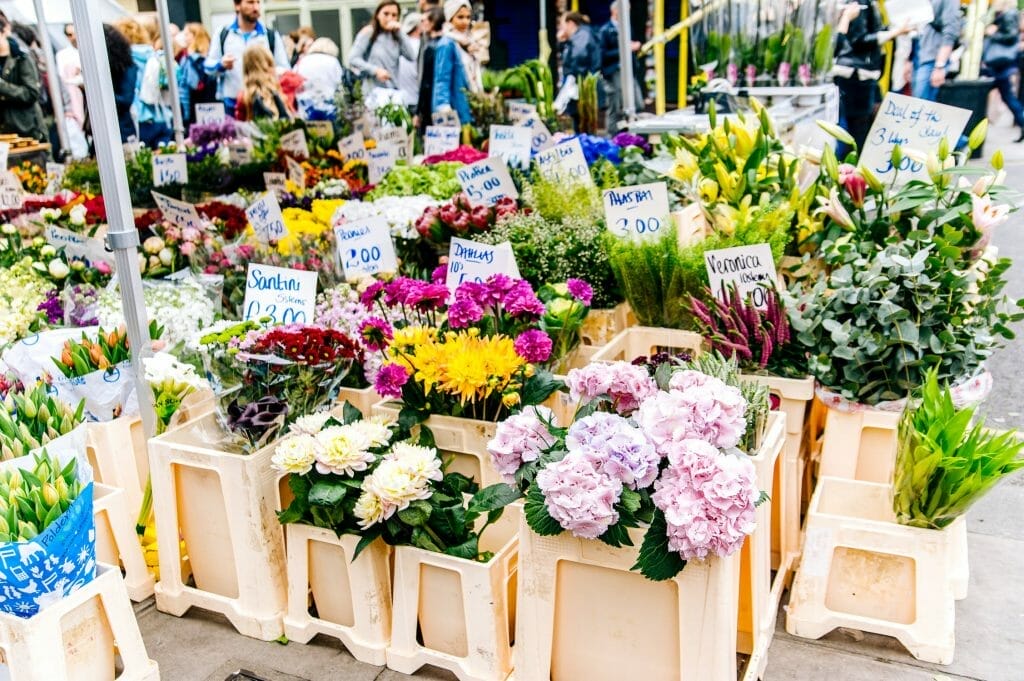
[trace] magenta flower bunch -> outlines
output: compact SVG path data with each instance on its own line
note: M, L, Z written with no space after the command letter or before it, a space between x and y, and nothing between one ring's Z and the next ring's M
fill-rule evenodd
M634 545L629 530L642 527L644 538L635 569L654 581L672 578L684 568L687 560L729 556L742 547L743 539L754 530L754 511L760 498L753 465L747 454L735 448L745 434L747 404L740 390L713 376L676 364L652 377L645 367L622 362L591 365L570 372L567 379L571 397L580 403L572 423L566 428L556 425L550 410L532 408L501 422L487 448L504 479L527 493L525 512L530 527L540 535L554 535L567 531L578 537L598 540L615 547Z

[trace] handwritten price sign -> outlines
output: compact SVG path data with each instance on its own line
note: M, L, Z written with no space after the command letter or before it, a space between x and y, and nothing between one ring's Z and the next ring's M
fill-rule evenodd
M340 153L344 156L346 160L366 160L366 154L364 135L360 132L356 132L351 135L340 139L337 145Z
M461 133L460 128L444 126L428 126L425 131L424 142L424 155L428 157L442 154L457 149L460 142Z
M301 164L290 157L286 157L286 163L288 171L288 178L301 189L305 187L306 183L306 174L305 170Z
M367 151L368 158L369 182L372 184L378 184L391 169L394 165L397 157L395 148L388 144L384 144L373 149Z
M544 177L559 183L575 183L594 184L581 144L577 138L549 148L537 154L536 159L540 172Z
M364 276L397 271L397 261L388 223L384 217L374 217L363 220L350 222L334 227L338 253L347 280L354 280Z
M162 213L165 219L176 224L181 227L193 227L197 229L201 227L201 221L195 206L187 202L176 200L172 198L156 192L151 192L155 202L158 208Z
M732 248L706 251L704 255L711 290L721 299L725 300L727 296L727 286L733 286L743 298L749 296L754 305L761 309L767 305L766 296L767 290L777 285L778 279L773 255L769 244L756 244Z
M245 320L257 320L268 316L277 324L307 324L313 322L315 311L315 303L318 275L312 271L302 271L250 263L247 272L245 294L243 308Z
M937 103L891 93L885 97L866 140L859 162L866 167L884 183L892 182L894 178L899 185L914 180L931 181L922 161L912 158L906 153L908 149L927 154L936 152L942 139L947 139L950 149L954 149L970 119L971 111ZM893 148L897 145L901 147L903 157L898 168L894 168L891 160Z
M486 158L473 164L457 169L456 174L458 179L471 204L478 205L491 206L503 197L518 198L518 193L505 164L500 159Z
M609 189L604 192L604 204L606 221L609 231L620 237L641 240L656 239L663 234L662 226L668 218L670 211L667 188L664 182L654 183Z
M210 124L218 124L223 122L225 118L225 109L223 103L216 102L214 103L196 103L196 122L201 125Z
M309 157L309 150L304 130L300 129L296 129L284 135L280 139L280 147L287 153L297 157L305 159Z
M484 244L460 238L452 238L451 242L446 280L446 284L450 290L454 290L458 285L466 281L483 282L495 274L503 274L515 278L521 277L509 241L494 245Z
M152 160L153 182L155 187L176 184L184 184L188 182L187 158L183 153L153 155Z
M536 153L547 149L554 145L554 141L548 128L535 114L521 121L521 125L531 130L532 138L531 140L532 152Z
M488 155L494 157L499 157L510 166L525 169L529 166L533 135L532 131L528 128L517 126L491 125L490 132Z
M535 105L525 102L510 101L506 103L506 107L509 119L515 124L520 124L528 118L537 116L537 110Z
M266 192L256 201L246 209L246 215L257 236L265 242L277 241L287 235L288 231L284 223L282 213L275 194L271 192Z

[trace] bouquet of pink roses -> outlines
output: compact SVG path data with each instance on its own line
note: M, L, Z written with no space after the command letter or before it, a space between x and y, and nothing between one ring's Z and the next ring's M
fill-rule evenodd
M495 438L487 445L496 467L506 480L528 493L524 511L529 525L538 535L555 535L567 530L580 538L597 539L614 547L633 546L628 529L647 526L635 568L651 580L671 579L685 567L687 560L729 555L739 550L755 526L755 507L761 500L751 459L737 447L745 436L747 403L739 389L681 363L663 363L652 373L647 366L621 362L610 364L593 364L568 372L569 394L581 404L569 428L554 427L552 413L544 407L532 407L499 423Z

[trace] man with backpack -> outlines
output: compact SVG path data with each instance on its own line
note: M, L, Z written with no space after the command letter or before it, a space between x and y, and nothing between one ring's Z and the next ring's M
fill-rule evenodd
M234 113L238 95L241 90L243 81L242 56L247 47L258 42L264 43L274 57L275 65L286 70L290 68L290 63L283 40L275 30L266 28L259 20L261 15L261 0L234 0L236 15L235 21L222 29L211 47L204 66L208 73L216 74L221 78L217 96L224 102L226 112L230 115Z

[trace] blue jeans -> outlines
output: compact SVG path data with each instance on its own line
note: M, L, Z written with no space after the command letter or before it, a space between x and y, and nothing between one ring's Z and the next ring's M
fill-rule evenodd
M935 64L934 60L915 64L912 81L912 93L914 97L931 101L937 101L938 89L932 86L930 80L932 72Z
M1018 71L1016 63L998 69L986 67L984 71L995 79L994 87L998 89L1001 97L1014 116L1014 123L1024 131L1024 107L1016 96L1013 90L1011 79Z

